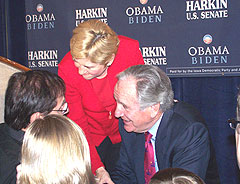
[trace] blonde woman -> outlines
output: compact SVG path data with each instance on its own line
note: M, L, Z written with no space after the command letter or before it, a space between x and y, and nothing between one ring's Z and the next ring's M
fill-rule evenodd
M58 66L58 74L64 81L66 85L66 100L69 106L69 112L68 116L82 128L89 142L92 167L92 171L97 175L100 184L106 183L113 184L106 170L111 175L119 156L121 138L118 127L119 121L114 115L116 107L116 103L113 96L114 87L117 81L116 75L120 72L133 65L144 64L144 60L140 51L138 41L124 36L118 35L106 24L98 20L91 19L79 24L73 31L72 37L70 41L70 51L64 57Z
M49 115L41 119L37 119L30 125L25 134L22 147L21 170L18 174L18 183L23 184L91 184L95 184L94 176L91 171L89 149L87 141L81 128L68 118L60 115Z

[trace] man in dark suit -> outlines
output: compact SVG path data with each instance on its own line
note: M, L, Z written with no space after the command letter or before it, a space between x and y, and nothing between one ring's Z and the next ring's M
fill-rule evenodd
M116 184L141 184L148 183L149 180L145 178L144 151L145 153L145 138L144 134L148 132L152 135L151 142L153 146L155 173L159 170L171 167L178 168L183 168L196 174L206 181L208 166L211 161L209 157L212 157L211 143L207 129L200 114L192 107L182 102L174 103L173 97L173 93L170 80L164 72L159 67L147 65L138 65L129 68L118 75L118 81L115 87L114 95L117 102L117 107L114 115L122 119L119 130L122 138L122 143L119 160L117 163L114 174L112 178ZM219 183L217 169L214 174L213 183Z

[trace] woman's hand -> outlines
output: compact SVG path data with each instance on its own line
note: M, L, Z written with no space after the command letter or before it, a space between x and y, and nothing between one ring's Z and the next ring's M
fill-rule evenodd
M104 167L101 167L96 170L97 183L100 184L114 184L110 177L109 173L106 171Z

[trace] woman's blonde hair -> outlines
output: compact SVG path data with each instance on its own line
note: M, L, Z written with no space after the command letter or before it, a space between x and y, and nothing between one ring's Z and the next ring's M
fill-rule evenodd
M22 147L21 168L20 176L18 180L20 184L91 184L95 183L94 177L91 171L89 149L87 141L81 128L68 118L60 115L49 115L41 119L34 120L27 129L24 138Z
M108 61L112 59L113 55L117 53L118 46L119 44L119 40L117 34L106 24L99 20L92 19L79 24L73 31L73 35L70 41L70 48L73 59L84 59L88 58L91 62L103 65L107 65Z

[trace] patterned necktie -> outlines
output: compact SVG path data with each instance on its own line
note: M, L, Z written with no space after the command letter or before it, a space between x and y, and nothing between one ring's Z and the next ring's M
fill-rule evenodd
M151 140L152 134L151 134L148 132L146 132L145 135L145 147L144 164L144 170L145 184L148 184L152 176L156 173L154 157L154 153L153 146L151 142Z

